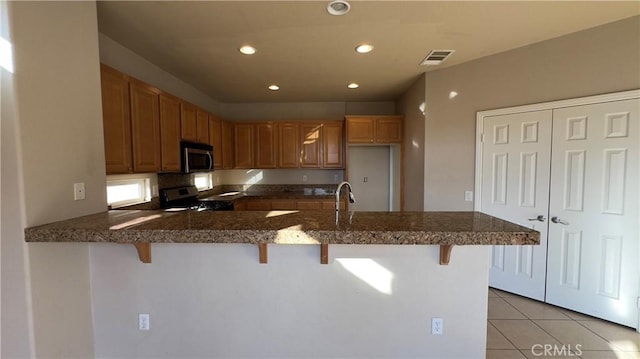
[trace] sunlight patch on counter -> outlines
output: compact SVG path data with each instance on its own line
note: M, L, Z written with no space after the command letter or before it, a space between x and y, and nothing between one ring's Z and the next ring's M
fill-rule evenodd
M161 216L163 215L155 214L157 215L153 215L142 217L129 221L116 225L111 226L109 230L117 230L133 226L150 221L156 219L163 217Z
M319 241L311 237L302 230L302 225L295 225L293 226L287 227L277 231L277 234L274 243L281 244L320 244ZM297 212L296 210L291 212Z

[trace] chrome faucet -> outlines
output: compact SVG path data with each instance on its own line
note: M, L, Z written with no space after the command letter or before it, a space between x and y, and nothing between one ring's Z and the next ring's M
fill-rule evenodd
M336 214L339 210L340 194L343 186L346 185L348 189L349 197L349 202L353 204L354 202L355 204L355 199L354 195L352 191L352 188L349 182L344 181L339 184L337 189L335 193L336 199Z

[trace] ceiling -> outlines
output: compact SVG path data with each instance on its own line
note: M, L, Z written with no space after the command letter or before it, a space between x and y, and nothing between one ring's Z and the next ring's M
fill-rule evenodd
M195 2L173 1L99 1L98 6L99 31L220 102L388 101L397 99L423 72L434 70L640 14L640 1L568 1L564 2L520 1L493 2L479 1L454 2L440 1L351 1L351 10L344 16L331 16L326 10L329 1L205 1ZM452 49L456 51L443 65L426 67L418 65L431 49ZM354 50L359 43L370 43L376 48L370 54L358 54ZM237 48L248 43L257 48L256 54L249 56L240 53ZM280 85L280 91L271 91L266 88L273 83ZM345 87L351 82L358 82L360 87L354 90Z

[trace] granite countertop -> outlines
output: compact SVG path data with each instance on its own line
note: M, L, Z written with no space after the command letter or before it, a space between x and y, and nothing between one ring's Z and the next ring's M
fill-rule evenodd
M103 242L126 243L247 243L312 244L388 244L483 245L502 244L506 245L539 244L539 232L478 212L341 212L337 221L333 211L168 211L143 210L114 210L25 229L26 242Z

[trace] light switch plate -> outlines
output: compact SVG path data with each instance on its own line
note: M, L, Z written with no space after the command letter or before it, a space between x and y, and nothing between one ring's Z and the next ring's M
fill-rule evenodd
M85 184L83 183L74 183L74 200L81 200L85 199Z
M472 202L473 200L473 191L465 191L465 201Z
M149 314L139 314L139 330L146 331L150 330L150 318Z

